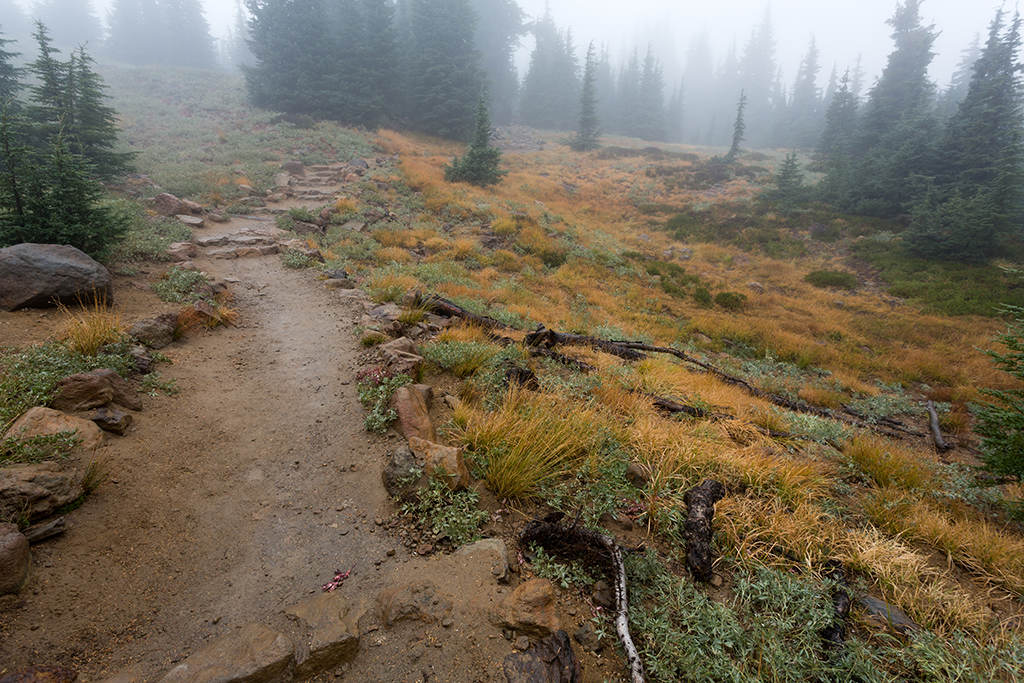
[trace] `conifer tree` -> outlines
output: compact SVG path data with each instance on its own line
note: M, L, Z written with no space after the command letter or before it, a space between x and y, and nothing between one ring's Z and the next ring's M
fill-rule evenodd
M94 174L100 178L110 180L131 171L134 154L115 151L117 140L117 112L104 102L109 98L104 92L107 87L92 67L95 62L82 46L71 53L67 69L69 77L68 87L72 104L70 114L63 120L63 128L67 146L75 153L84 156L92 166Z
M586 55L579 109L579 120L576 133L570 141L570 147L576 151L587 151L600 147L600 120L597 113L598 100L596 83L597 79L597 67L593 42L591 42Z
M765 9L762 20L754 29L744 48L743 54L739 64L740 86L747 94L748 118L751 122L750 135L757 145L763 143L774 123L773 113L779 103L776 85L778 78L778 68L775 56L776 45L769 4Z
M351 63L347 64L348 78L358 98L351 121L371 129L376 128L385 117L394 115L398 111L401 74L397 32L394 19L394 8L388 0L362 0L359 35L353 38L354 48Z
M684 120L685 108L684 104L685 90L685 82L681 81L673 88L666 111L666 131L667 135L666 140L670 142L681 143L684 138Z
M783 163L774 177L775 188L766 194L767 199L772 202L782 211L791 211L805 199L806 189L803 183L804 175L797 160L797 156L794 152L786 155Z
M88 0L40 0L33 5L32 15L36 21L45 24L49 29L54 45L67 50L89 43L94 45L98 44L103 33L101 23L94 13L92 2Z
M444 168L446 182L463 182L479 186L487 186L499 183L508 171L499 169L502 151L490 145L490 118L488 110L486 93L482 91L478 103L474 138L468 151L462 158L455 157L451 165Z
M162 61L159 46L163 41L159 37L162 32L158 0L115 0L107 14L108 33L104 43L106 54L118 60L131 64L150 64Z
M635 117L634 134L644 140L657 141L665 140L666 136L664 100L664 82L661 65L655 59L652 47L648 46L641 73Z
M34 133L42 139L47 139L59 131L64 122L73 125L72 93L68 87L70 79L69 64L60 61L57 56L61 52L53 46L48 27L42 21L37 21L33 36L36 40L38 49L37 57L28 67L29 71L35 79L35 83L30 87L30 103L26 110L27 117L34 125Z
M21 53L8 50L7 46L12 45L15 41L3 37L2 26L0 26L0 108L7 102L14 102L21 88L21 78L24 70L15 65L14 61Z
M787 125L782 140L790 147L810 147L816 144L822 132L824 122L820 109L820 94L816 82L816 76L821 67L818 61L820 53L812 36L806 55L800 63L790 102L786 111Z
M467 0L414 0L411 8L415 53L410 70L409 105L408 118L414 128L431 134L454 139L467 139L474 127L473 103L483 86L483 74L479 66L480 55L475 46L475 15L470 11Z
M549 11L541 19L535 22L532 29L536 43L531 55L529 68L523 82L520 104L520 115L523 123L532 127L555 130L571 130L574 126L573 114L578 103L579 83L579 66L570 32L559 31Z
M714 65L714 58L707 30L702 30L693 37L686 52L686 63L683 75L686 91L685 95L686 105L686 123L683 137L692 144L706 141L706 134L716 107L718 96L717 87L727 88L727 84L717 82ZM734 87L730 92L736 92Z
M513 120L519 88L518 77L514 59L520 37L526 33L523 10L515 0L471 0L470 4L477 16L476 45L481 54L481 66L489 82L488 91L492 100L490 107L493 121L498 125L509 125Z
M725 157L726 161L730 162L734 161L741 151L740 145L745 140L744 135L745 129L744 112L747 102L747 98L745 92L741 91L741 95L736 107L736 116L734 121L731 147Z
M241 71L243 65L251 67L254 65L254 58L248 46L251 36L249 30L248 15L240 0L236 0L236 11L227 41L227 59L230 67L237 71Z
M216 63L216 53L208 22L205 17L200 0L160 0L161 17L160 50L162 63L175 66L212 69Z
M616 132L622 135L631 136L638 136L638 114L641 80L641 70L638 52L635 48L628 61L621 65L616 84L617 118Z

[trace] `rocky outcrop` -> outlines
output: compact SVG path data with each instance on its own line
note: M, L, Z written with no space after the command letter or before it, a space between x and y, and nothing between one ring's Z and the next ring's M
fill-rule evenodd
M358 619L361 615L340 592L328 592L303 601L284 612L287 616L297 622L302 633L296 651L296 667L292 677L301 680L310 678L354 659L358 653L359 643Z
M54 462L43 463L0 469L0 518L15 519L25 513L32 519L40 519L50 516L59 508L74 501L83 494L82 475L74 471L64 471Z
M284 673L294 659L295 645L287 636L261 624L251 623L232 633L221 637L187 658L159 679L159 683L269 683Z
M31 564L30 545L28 539L21 533L16 525L0 523L0 596L19 592L27 582L29 577Z
M104 433L94 424L90 421L74 417L53 409L44 407L34 407L27 411L15 421L5 434L4 438L12 438L20 440L42 435L53 435L63 432L75 432L75 436L79 441L78 446L81 450L94 451L104 443Z
M390 401L390 406L397 416L394 427L400 434L407 438L415 437L432 442L437 442L437 435L436 430L430 418L429 410L433 395L433 390L429 385L411 384L398 388L394 393Z
M67 305L96 302L111 303L113 299L111 277L106 268L81 251L71 246L27 243L0 249L0 310L11 311L26 308L50 307L60 303Z
M561 623L557 611L556 597L554 586L546 579L535 578L526 582L517 587L515 591L502 601L491 616L491 621L497 626L510 629L526 635L543 638L561 629Z

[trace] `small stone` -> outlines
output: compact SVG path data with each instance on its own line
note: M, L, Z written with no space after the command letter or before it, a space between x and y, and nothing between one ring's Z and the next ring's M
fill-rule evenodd
M449 628L453 626L454 622L451 618L446 618L441 621L443 628Z
M718 587L722 586L724 582L723 578L717 574L713 574L710 580L711 585Z
M524 635L518 637L513 644L514 648L518 650L523 651L527 650L530 646L530 638Z
M387 551L386 554L389 557L394 557L396 554L396 550L392 548Z

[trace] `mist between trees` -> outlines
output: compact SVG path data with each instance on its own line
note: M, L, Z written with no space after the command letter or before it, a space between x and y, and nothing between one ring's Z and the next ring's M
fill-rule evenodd
M636 46L623 61L613 63L608 45L591 45L587 91L580 46L571 28L557 26L550 12L531 21L515 0L247 0L237 3L233 29L217 53L199 0L113 0L104 30L85 0L41 0L34 12L51 19L52 41L58 47L89 42L101 58L129 63L234 68L243 71L250 99L257 106L373 128L384 124L466 141L473 133L479 95L486 87L493 124L519 123L538 128L582 134L595 146L599 132L651 141L723 146L736 141L736 123L743 123L742 142L751 147L815 150L809 169L825 174L810 199L824 200L841 210L903 220L911 228L906 243L912 252L924 257L979 261L993 256L1022 226L1020 22L1003 9L994 14L988 36L967 46L950 83L941 88L927 77L939 28L928 23L919 0L896 2L889 24L893 47L883 71L868 88L860 61L824 74L813 36L790 84L782 80L769 7L742 44L715 55L706 31L689 38L682 80L666 84L662 64L651 46ZM7 37L24 35L25 17L11 0L0 0L9 23ZM535 42L525 74L518 74L513 57L527 34ZM742 92L744 109L736 110Z

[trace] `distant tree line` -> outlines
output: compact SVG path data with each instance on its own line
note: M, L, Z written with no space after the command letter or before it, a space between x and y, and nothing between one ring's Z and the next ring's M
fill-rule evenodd
M102 256L126 229L123 221L100 203L104 191L99 180L116 178L130 169L133 154L116 151L116 112L105 104L104 84L93 68L94 61L83 46L74 50L63 60L53 44L46 26L37 21L34 34L37 45L37 58L25 67L16 66L13 42L0 35L0 247L20 242L67 243L95 256Z

